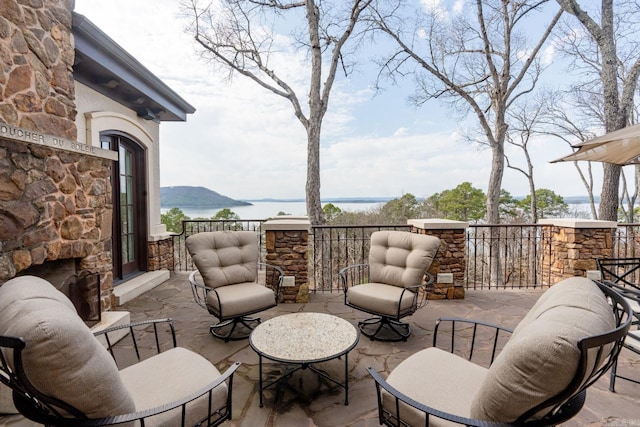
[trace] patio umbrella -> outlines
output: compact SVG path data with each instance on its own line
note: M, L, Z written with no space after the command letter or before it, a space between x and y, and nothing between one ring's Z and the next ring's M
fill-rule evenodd
M617 130L573 146L578 151L550 162L553 163L563 161L596 161L612 163L617 165L640 164L640 124Z

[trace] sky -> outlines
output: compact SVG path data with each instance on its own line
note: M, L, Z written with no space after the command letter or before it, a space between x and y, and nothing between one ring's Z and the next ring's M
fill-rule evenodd
M193 40L185 32L186 20L180 15L179 0L75 0L75 11L85 16L196 109L186 122L163 122L160 126L160 168L161 186L203 186L234 199L304 198L306 178L306 133L294 115L290 103L240 76L228 82L227 74L198 57ZM323 125L320 157L321 198L362 197L399 197L406 193L422 198L455 187L465 181L486 192L491 168L491 152L466 142L460 136L460 117L437 100L430 101L418 108L410 104L411 82L377 92L373 90L373 75L367 62L347 79L339 78L333 90ZM535 180L538 188L547 188L565 197L586 195L573 163L548 163L572 151L564 141L547 139L536 142L533 157ZM303 78L307 73L299 53L289 52L283 74L304 95ZM526 196L529 192L527 179L520 173L506 168L502 187L515 196ZM601 165L594 165L597 192L601 185ZM461 1L454 1L451 7L460 7ZM428 0L432 4L440 5L439 0Z

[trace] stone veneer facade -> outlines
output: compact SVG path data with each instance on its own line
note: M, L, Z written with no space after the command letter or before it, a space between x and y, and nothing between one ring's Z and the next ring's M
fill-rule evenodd
M465 294L464 287L467 257L466 252L466 231L469 223L458 221L439 219L408 219L408 224L412 226L411 233L432 235L439 238L441 242L440 248L428 271L435 279L430 299L463 299ZM438 278L438 273L450 273L453 279L451 283L439 283Z
M75 53L72 38L72 13L74 2L70 0L32 0L28 1L0 0L0 83L2 98L0 105L0 120L8 124L76 141L74 78L72 74Z
M549 219L539 221L540 224L548 225L544 232L542 247L550 247L550 251L544 251L542 255L542 265L551 265L548 271L543 271L542 283L546 285L552 285L566 278L577 276L586 277L588 271L597 269L597 258L611 258L613 251L613 237L618 223L610 221L598 221L567 219Z
M280 301L291 303L295 302L302 303L308 302L309 294L308 271L308 243L309 231L311 226L309 220L305 218L289 217L281 217L265 222L262 227L265 232L266 248L265 261L283 269L285 276L295 276L294 286L281 287Z
M100 274L102 309L106 310L112 307L112 280L111 241L112 213L110 179L111 160L29 143L29 134L35 138L48 135L74 142L77 138L76 113L73 72L74 52L72 25L73 0L0 0L0 94L0 122L11 126L2 126L0 137L0 284L30 267L61 259L75 259L78 272ZM20 131L25 138L14 138Z

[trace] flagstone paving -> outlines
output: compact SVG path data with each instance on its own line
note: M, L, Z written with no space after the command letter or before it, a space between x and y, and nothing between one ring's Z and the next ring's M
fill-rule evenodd
M514 328L543 291L537 290L467 291L465 299L432 301L408 319L412 326L412 333L407 342L392 343L372 341L362 335L357 345L349 354L349 406L344 406L344 390L321 382L315 374L308 370L300 371L289 380L290 387L273 387L265 391L264 407L259 408L258 377L258 357L249 345L248 340L224 342L211 336L208 328L216 320L193 301L186 273L175 273L168 281L119 308L131 312L132 321L155 318L172 317L175 322L179 345L197 352L207 358L222 371L235 362L243 363L234 377L233 398L233 419L224 426L325 426L329 427L344 426L364 427L378 425L374 382L364 370L370 365L386 376L399 362L415 352L432 345L433 329L437 318L450 316L484 320ZM580 414L564 426L640 426L640 386L626 381L618 380L616 394L608 391L608 374L588 390L586 404ZM259 315L264 320L283 314L294 312L320 312L334 314L355 324L365 316L344 305L342 294L312 294L308 304L282 304ZM624 349L620 359L620 370L634 370L640 378L640 357ZM339 359L322 364L322 368L339 378L343 375L344 363ZM269 363L264 371L277 371L278 365Z

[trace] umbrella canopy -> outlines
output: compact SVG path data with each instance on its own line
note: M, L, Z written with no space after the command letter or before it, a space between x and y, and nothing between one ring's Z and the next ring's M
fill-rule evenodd
M596 161L612 163L617 165L640 164L640 124L638 124L615 131L606 134L579 144L572 146L578 150L573 153L558 159L552 161L552 163L563 161Z

